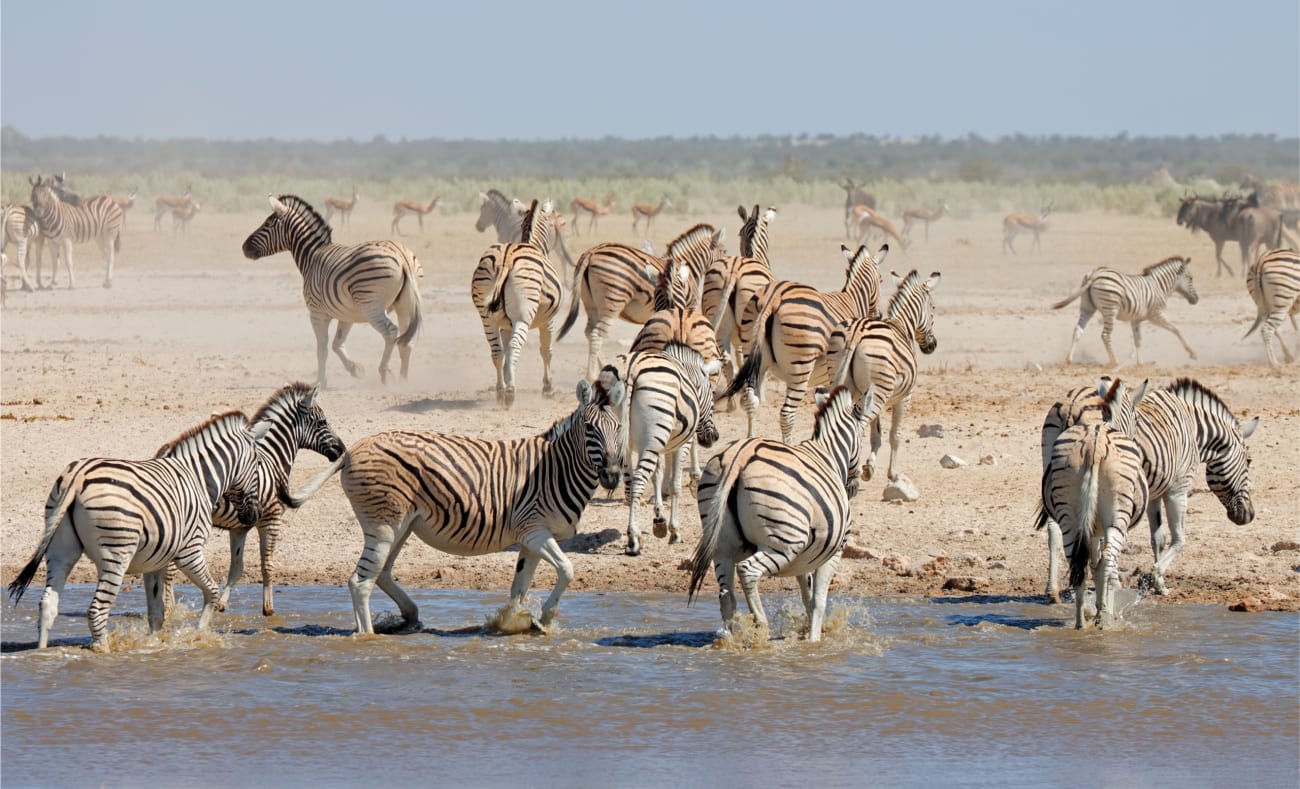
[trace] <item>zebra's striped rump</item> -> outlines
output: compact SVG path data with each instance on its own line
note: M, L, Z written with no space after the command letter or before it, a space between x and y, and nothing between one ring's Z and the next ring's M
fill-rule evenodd
M365 546L349 584L359 633L373 633L368 600L376 582L396 602L407 625L418 623L418 608L391 576L397 552L411 534L439 550L462 556L481 555L519 545L521 557L511 591L512 603L521 604L538 562L543 559L555 566L559 579L542 610L541 625L548 624L573 571L555 540L572 537L598 483L612 490L620 481L626 442L622 419L624 385L615 368L605 368L594 384L578 383L578 408L538 437L508 440L492 440L456 435L411 431L391 431L363 438L295 496L281 488L280 499L293 508L300 506L336 471L365 535Z
M1247 290L1257 307L1257 317L1243 339L1262 327L1261 334L1270 367L1279 365L1272 345L1284 318L1289 317L1294 332L1300 335L1296 317L1300 310L1300 254L1288 249L1275 249L1264 254L1251 266L1246 275ZM1280 342L1286 362L1291 363L1297 358L1285 342Z

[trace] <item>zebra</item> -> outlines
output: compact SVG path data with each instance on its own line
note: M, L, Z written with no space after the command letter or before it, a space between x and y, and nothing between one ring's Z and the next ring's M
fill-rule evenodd
M897 480L902 421L915 383L918 350L929 355L937 349L937 338L933 331L933 308L931 295L940 282L941 273L935 272L924 280L913 270L901 280L896 272L891 272L896 289L882 319L861 318L839 326L832 332L821 378L835 385L847 384L856 395L870 388L875 392L873 408L866 414L864 421L871 429L870 451L861 470L862 480L873 479L877 454L882 444L881 415L885 409L891 410L889 480Z
M808 641L820 641L829 584L834 575L851 525L849 505L859 486L854 470L858 466L863 415L872 406L870 391L855 403L847 387L838 387L824 397L819 396L812 437L796 446L756 437L731 443L707 463L697 491L703 531L692 558L688 602L694 599L711 564L714 568L719 588L721 616L725 632L731 630L736 609L733 580L737 570L748 607L759 625L766 628L767 621L757 589L761 576L796 576L809 620Z
M862 245L854 252L841 244L841 251L847 263L845 287L837 292L823 293L810 286L790 281L773 282L763 293L752 298L745 308L740 331L753 337L743 366L721 397L730 397L745 389L744 405L747 415L749 437L753 437L757 403L754 395L763 379L764 367L770 368L787 386L785 400L780 410L781 439L789 444L792 440L795 411L804 398L817 365L828 349L831 332L840 323L862 317L878 316L879 264L888 255L889 245L881 245L878 261Z
M552 203L548 200L540 206L534 199L524 219L524 242L491 245L481 257L471 279L471 298L480 317L496 372L496 394L498 403L510 407L514 404L516 390L514 373L518 358L530 329L538 328L543 369L543 396L553 395L551 375L552 341L552 324L560 309L563 291L559 277L548 257L547 239L551 236ZM509 339L508 352L504 346L507 335Z
M331 461L337 460L347 447L331 427L317 401L318 391L315 387L299 382L284 386L269 398L253 415L249 424L268 426L266 434L257 445L256 489L261 515L251 527L240 522L234 502L227 498L221 499L213 514L213 525L229 533L231 563L225 585L221 588L216 605L216 611L225 611L233 587L243 577L245 541L252 527L258 529L263 590L262 611L264 616L274 615L273 577L274 573L274 553L284 515L284 507L278 499L278 488L287 483L297 452L302 449L314 451ZM175 574L175 566L167 575L165 601L170 609L173 598L171 588Z
M776 209L771 207L759 215L759 205L755 204L747 215L742 205L737 208L743 223L739 234L740 256L719 256L705 272L701 286L701 312L710 319L722 350L730 355L732 361L731 378L738 372L741 359L739 349L744 343L738 332L737 312L756 294L762 292L774 279L769 265L767 227L776 214ZM729 410L734 409L734 399L729 399Z
M1080 314L1065 361L1066 366L1070 365L1077 345L1094 312L1100 312L1103 320L1102 337L1112 368L1118 366L1111 344L1113 326L1116 318L1130 322L1135 345L1132 357L1140 364L1141 322L1148 321L1174 334L1192 359L1197 359L1196 354L1178 329L1165 318L1164 312L1169 295L1178 292L1193 306L1199 301L1190 270L1190 259L1174 256L1144 268L1139 276L1128 275L1109 268L1099 267L1084 277L1077 291L1067 298L1052 305L1052 309L1061 309L1076 300L1080 299Z
M658 274L675 263L686 263L692 274L693 290L697 291L705 269L723 250L725 230L699 223L670 242L663 259L621 243L603 243L590 248L579 257L572 281L569 311L558 337L563 339L575 323L580 305L585 309L587 317L586 334L589 346L587 376L591 379L601 364L600 353L613 321L618 318L637 324L644 324L654 311L654 290ZM692 297L692 305L698 305L698 291Z
M40 603L38 649L47 647L49 630L58 614L59 597L69 574L84 552L98 568L98 584L87 614L94 651L109 652L107 618L127 573L144 573L150 634L161 628L164 618L163 592L164 576L173 562L202 590L204 603L198 627L206 630L217 600L218 588L210 573L202 550L211 532L213 511L224 495L235 495L238 522L250 527L260 516L255 480L256 460L255 443L266 433L268 426L250 427L243 413L236 411L216 415L162 447L151 460L140 461L92 458L71 462L57 479L45 504L45 531L35 553L7 589L16 605L34 577L42 558L46 563L46 587Z
M1278 366L1273 344L1284 317L1289 317L1294 332L1300 333L1296 317L1300 310L1300 255L1288 249L1275 249L1262 255L1247 271L1246 282L1248 291L1257 308L1257 316L1254 323L1242 338L1249 337L1256 329L1260 330L1270 367ZM1295 356L1285 342L1279 340L1285 360L1288 364L1295 360Z
M349 582L358 633L374 633L368 601L376 583L397 604L407 628L418 625L418 607L392 577L392 567L403 544L413 534L435 548L460 556L484 555L519 545L520 555L511 589L511 604L521 607L539 561L544 559L556 569L557 582L541 609L539 628L549 628L561 595L573 577L573 568L556 541L574 537L579 519L599 484L610 491L618 486L627 442L621 417L626 386L614 367L606 366L592 385L582 379L577 386L578 408L536 437L496 440L427 432L392 431L365 437L295 495L281 488L281 501L298 508L332 475L341 470L341 483L365 535L365 547Z
M3 248L7 248L12 244L15 248L16 262L20 273L21 289L29 292L35 290L29 277L27 265L29 256L28 252L32 249L40 231L33 209L28 205L8 204L3 207ZM37 281L37 288L41 284Z
M1103 421L1075 424L1059 434L1053 442L1042 477L1040 526L1047 517L1060 524L1066 554L1070 561L1070 583L1074 590L1076 630L1085 627L1085 583L1090 569L1096 586L1096 621L1099 628L1110 628L1115 612L1115 594L1120 585L1119 559L1129 527L1139 520L1148 503L1148 484L1142 469L1142 453L1135 439L1116 426L1132 419L1131 403L1125 395L1122 382L1118 379L1109 387L1102 404Z
M114 201L103 195L86 199L75 205L64 202L60 195L61 182L57 185L53 179L45 180L38 176L28 181L32 184L31 203L40 232L36 240L37 278L39 285L41 252L44 242L48 241L60 247L68 275L68 288L75 287L71 249L74 243L96 242L100 247L106 259L105 289L112 286L114 255L121 247L121 230L124 219L122 210ZM57 278L57 259L54 272Z
M412 250L393 240L372 241L350 246L332 243L332 227L302 198L287 193L278 197L268 196L273 212L242 244L244 257L254 260L289 250L303 278L303 294L316 338L318 370L316 384L322 389L327 388L326 362L329 325L335 319L338 323L332 346L350 375L360 378L363 368L346 355L345 342L353 323L368 322L384 337L385 345L378 369L382 383L388 383L389 362L395 345L399 352L402 379L407 378L411 344L421 327L421 302L417 281L422 271ZM395 325L386 314L392 310L398 319Z
M1254 510L1249 493L1249 451L1245 441L1258 427L1258 417L1242 425L1218 396L1195 380L1181 378L1163 389L1138 394L1132 425L1123 429L1135 438L1142 453L1142 466L1149 490L1148 518L1154 564L1146 583L1159 595L1169 594L1164 577L1175 556L1182 551L1188 499L1194 486L1194 476L1199 463L1206 463L1208 485L1224 507L1229 519L1240 526L1253 520ZM1082 396L1087 393L1075 390L1064 403L1057 403L1049 412L1042 429L1044 465L1048 462L1049 449L1056 436L1074 423L1096 421L1094 405ZM1049 522L1048 597L1058 599L1056 565L1060 535L1056 525Z
M687 443L697 443L707 449L717 441L718 431L713 421L713 394L709 379L722 366L719 360L707 362L694 348L673 340L662 351L635 355L627 372L628 408L628 460L625 466L625 489L629 512L626 554L634 557L641 553L641 532L637 524L637 509L647 483L653 474L654 534L660 538L668 536L670 544L681 541L677 515L683 451ZM666 486L669 497L669 518L663 518L663 491Z
M475 228L478 232L484 232L491 226L497 231L498 243L522 243L523 236L522 223L528 207L517 198L509 199L497 189L491 189L485 193L480 192L481 203L479 216L476 221ZM564 266L571 272L575 270L575 263L563 239L563 235L560 231L560 217L553 217L546 240L549 249L558 250Z

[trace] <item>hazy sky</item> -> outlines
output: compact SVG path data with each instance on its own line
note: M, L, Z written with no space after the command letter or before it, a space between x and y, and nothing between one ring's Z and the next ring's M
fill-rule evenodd
M783 134L966 135L1043 134L1134 135L1300 134L1300 4L1295 0L1154 0L891 2L607 0L454 0L450 2L219 0L192 2L5 0L0 8L0 120L30 135L313 139L428 138L528 139Z

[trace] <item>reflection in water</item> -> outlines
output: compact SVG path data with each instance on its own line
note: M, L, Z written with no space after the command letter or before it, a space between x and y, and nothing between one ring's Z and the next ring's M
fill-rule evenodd
M194 610L182 609L176 626L149 637L138 592L123 597L111 624L114 654L92 655L83 612L92 588L70 588L49 650L34 651L36 605L5 606L0 624L3 720L2 785L383 786L467 785L624 786L775 784L1029 786L1068 781L1086 786L1295 785L1300 776L1297 638L1300 624L1295 614L1232 615L1220 608L1140 602L1129 609L1125 626L1110 633L1072 630L1072 605L1046 606L1038 599L995 598L918 600L833 598L823 643L809 644L798 635L806 625L796 594L770 596L771 630L764 636L742 626L729 638L719 638L716 605L685 606L684 595L571 592L551 634L501 635L502 594L432 590L414 594L427 625L399 635L353 636L349 593L341 588L285 588L274 618L260 617L260 586L241 587L212 632L196 633Z

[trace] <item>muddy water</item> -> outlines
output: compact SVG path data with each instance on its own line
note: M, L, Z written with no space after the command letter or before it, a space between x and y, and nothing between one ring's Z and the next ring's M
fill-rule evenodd
M195 634L190 611L158 640L145 636L140 591L122 595L111 623L115 654L91 655L84 613L92 589L81 585L65 594L52 649L33 651L36 602L4 606L0 632L0 782L7 788L34 786L334 787L339 786L739 786L774 785L967 786L1296 786L1300 775L1300 618L1293 614L1239 615L1218 608L1137 603L1114 633L1074 632L1071 607L1003 599L877 601L835 597L825 642L811 645L794 636L801 622L790 597L769 595L774 637L714 644L718 608L709 600L688 609L683 596L573 593L565 597L558 633L501 636L484 628L506 593L418 591L422 632L355 639L346 589L302 587L277 592L277 617L260 617L260 589L242 586L211 634Z

